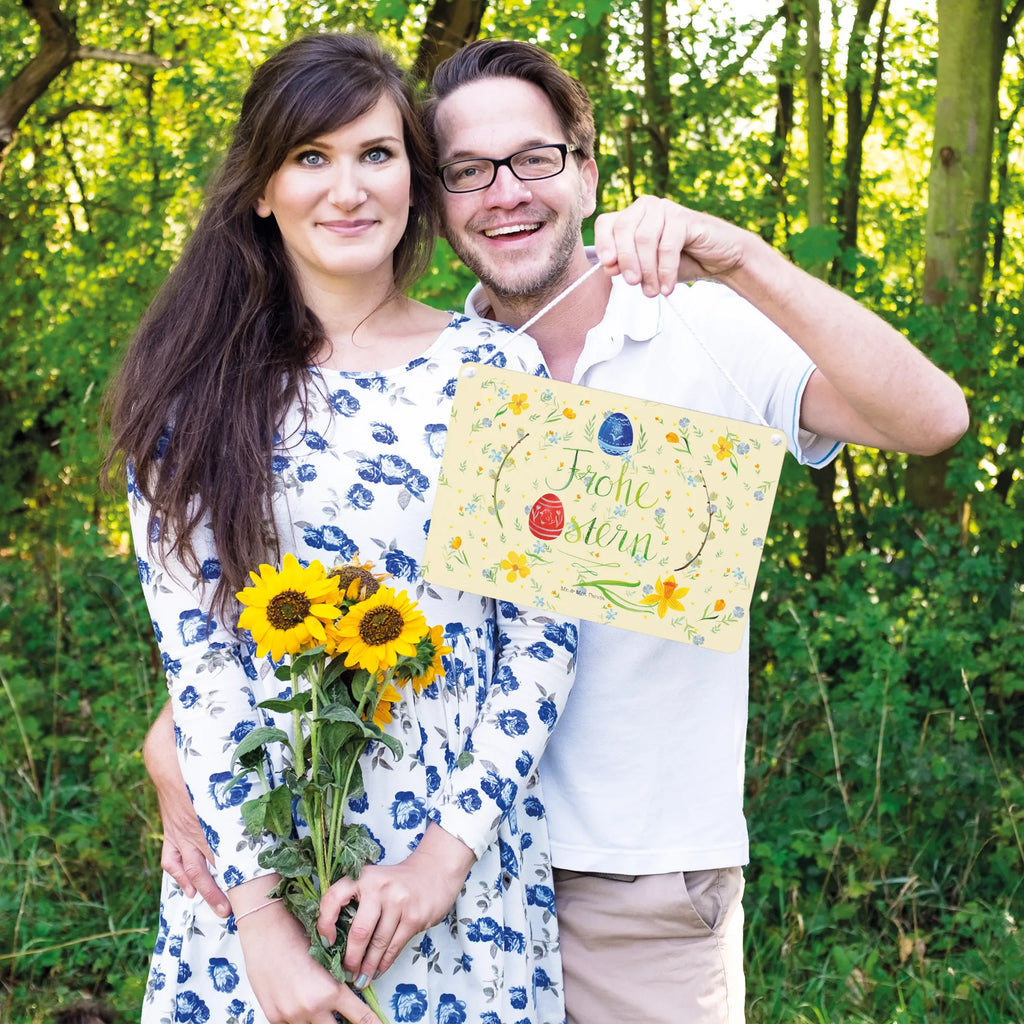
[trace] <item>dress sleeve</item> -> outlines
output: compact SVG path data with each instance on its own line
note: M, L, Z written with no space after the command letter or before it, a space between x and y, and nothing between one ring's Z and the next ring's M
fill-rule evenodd
M489 693L459 758L443 784L432 813L436 822L471 848L478 857L494 841L501 821L513 810L520 787L530 780L568 698L575 674L578 627L575 621L554 617L550 613L497 601L497 659Z
M139 491L129 470L129 512L140 577L161 654L171 700L178 757L189 793L209 845L216 857L216 869L227 888L268 872L256 860L262 849L274 843L270 837L254 838L245 834L240 805L264 785L253 773L231 788L233 752L240 739L261 721L252 686L257 674L249 651L233 630L233 624L219 621L211 612L211 598L220 569L207 524L201 524L195 534L196 551L201 563L203 579L197 583L176 558L166 555L160 545L160 521L150 524L150 508Z

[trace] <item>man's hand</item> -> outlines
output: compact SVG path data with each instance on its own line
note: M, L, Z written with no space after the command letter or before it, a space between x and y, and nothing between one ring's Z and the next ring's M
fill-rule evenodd
M171 875L189 897L198 893L219 916L227 917L232 911L225 893L217 886L208 866L215 863L215 858L206 841L193 807L177 760L170 704L164 706L147 735L143 748L144 763L157 791L164 836L160 867Z
M359 988L387 969L412 937L442 920L451 909L475 860L473 853L464 843L432 822L416 850L403 862L389 866L370 865L363 868L357 881L345 878L332 885L322 897L318 929L328 942L334 942L337 933L336 922L341 909L355 898L359 904L349 932L343 964Z
M620 273L629 284L641 284L645 295L670 294L678 282L709 278L724 278L742 265L744 240L748 232L717 218L688 209L670 200L644 195L624 210L600 215L595 222L595 246L599 260L611 274Z

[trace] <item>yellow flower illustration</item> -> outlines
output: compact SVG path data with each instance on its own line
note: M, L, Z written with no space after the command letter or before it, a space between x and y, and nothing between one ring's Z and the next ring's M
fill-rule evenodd
M508 571L507 580L512 583L517 579L517 574L522 578L526 577L531 573L527 561L526 556L509 550L507 558L503 559L500 564L502 569Z
M724 599L719 598L714 605L714 611L717 612L724 610L726 603Z
M684 609L680 599L688 593L689 587L679 587L674 580L674 575L670 575L663 581L659 578L655 585L655 593L643 597L640 603L646 605L657 605L657 611L659 618L664 618L668 609L680 611Z
M248 630L257 644L256 656L261 659L269 652L276 662L286 654L293 655L326 640L325 627L341 614L338 580L329 576L321 563L316 560L304 569L292 553L284 555L282 571L262 563L259 573L250 572L254 585L237 592L236 597L245 607L239 618L239 627Z
M733 453L732 446L732 442L723 436L719 436L717 444L712 443L712 448L715 453L718 460L723 460L731 457Z
M668 442L675 444L679 442L679 437L677 433L672 430L665 435Z
M452 550L458 551L462 544L462 539L459 535L452 538L450 545Z
M382 586L371 597L355 606L328 631L338 653L347 652L345 667L357 666L372 672L393 668L399 655L415 655L418 642L428 633L425 617L416 604L408 599L406 593Z
M525 409L529 407L529 403L526 401L527 397L527 393L519 393L511 396L509 400L508 405L514 415L520 415Z
M568 419L576 419L576 414L575 410L570 407L565 407L563 410L563 416Z

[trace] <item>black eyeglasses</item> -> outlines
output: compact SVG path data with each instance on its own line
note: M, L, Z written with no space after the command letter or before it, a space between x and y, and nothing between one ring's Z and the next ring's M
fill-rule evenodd
M483 157L453 161L439 167L437 172L445 189L453 193L466 193L488 188L495 180L499 168L506 165L516 178L523 181L539 180L556 176L564 170L567 153L577 151L577 145L557 143L538 146L522 150L502 159L494 159Z

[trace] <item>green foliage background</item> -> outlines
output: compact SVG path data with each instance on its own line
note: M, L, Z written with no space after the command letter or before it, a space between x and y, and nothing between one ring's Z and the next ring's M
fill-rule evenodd
M484 31L541 41L587 83L597 103L604 209L618 207L659 180L654 150L665 141L671 197L745 224L810 266L826 262L842 285L904 330L968 389L975 424L949 459L945 508L925 513L905 499L905 458L851 449L825 487L804 469L787 463L753 624L748 800L753 850L746 897L749 1017L752 1022L1019 1022L1023 1021L1024 658L1021 486L1022 360L1021 128L1016 121L1024 86L1016 44L1009 47L1001 89L1006 120L996 203L978 213L978 245L1006 229L1000 264L989 263L981 304L955 294L940 311L921 302L925 206L936 53L934 16L896 13L886 38L880 109L866 139L858 247L843 249L834 228L804 232L807 161L799 113L782 161L774 123L778 83L795 69L794 34L782 30L773 4L681 3L670 13L659 59L672 97L667 121L653 118L639 76L645 4L607 0L545 4L505 0L489 5ZM94 46L163 55L176 65L159 73L118 62L78 62L60 77L24 120L3 168L0 223L0 779L0 1022L47 1021L61 1004L90 992L133 1020L141 1001L156 919L160 824L141 762L139 744L165 693L118 500L99 490L98 408L107 375L190 229L253 64L298 32L355 25L380 30L411 63L426 19L425 5L401 3L189 3L83 0L73 7L80 36ZM830 202L841 191L844 53L851 4L836 2L826 48ZM18 3L2 0L0 89L35 51L37 30ZM438 305L459 308L471 280L443 244L417 294Z

